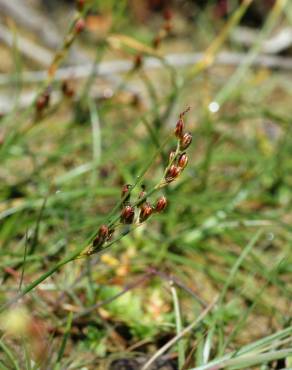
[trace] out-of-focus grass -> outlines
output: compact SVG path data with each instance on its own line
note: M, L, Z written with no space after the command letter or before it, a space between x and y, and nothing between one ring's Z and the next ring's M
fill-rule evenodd
M273 368L273 360L280 359L277 366L288 367L291 360L291 331L292 259L291 248L292 156L290 86L288 73L259 69L249 70L216 114L209 111L207 106L223 88L234 71L229 68L214 66L181 83L190 70L177 70L175 77L179 85L174 86L170 70L166 69L147 73L137 71L124 79L140 86L143 99L139 107L121 90L113 98L93 104L87 94L89 85L83 97L83 123L80 113L75 116L70 102L63 102L62 107L25 133L15 136L25 119L6 118L2 121L5 137L1 149L1 202L0 206L1 276L0 299L4 303L17 294L22 273L25 287L86 241L119 199L121 184L135 182L138 174L174 126L178 113L190 104L191 112L186 121L193 138L189 165L179 181L166 190L169 205L166 212L121 240L106 254L66 265L17 303L24 311L17 311L14 306L3 313L1 347L1 367L37 368L32 359L46 368L105 368L112 358L138 356L145 357L157 350L197 316L218 294L218 301L212 310L172 353L178 350L180 363L186 358L186 368L208 369L221 364L234 368L247 368L258 365L255 355L259 356L262 369ZM164 166L160 156L153 164L144 181L148 187L156 183ZM218 33L209 12L198 15L198 20L207 25L211 35ZM120 8L117 16L131 29L125 14ZM30 338L28 351L22 336ZM278 16L274 22L281 24ZM76 89L82 90L82 82Z

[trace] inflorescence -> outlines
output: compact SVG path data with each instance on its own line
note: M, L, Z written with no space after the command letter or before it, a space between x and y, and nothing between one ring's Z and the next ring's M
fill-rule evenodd
M167 207L167 200L165 196L160 196L154 204L149 201L149 197L155 192L177 179L187 165L188 161L186 150L190 145L192 141L192 135L184 130L185 125L183 117L189 110L189 108L180 114L180 115L175 127L174 134L177 139L177 146L175 151L171 151L169 155L169 159L162 178L158 184L151 190L148 193L143 185L140 193L135 201L131 203L131 194L133 187L131 184L126 184L122 187L121 194L121 209L119 215L114 221L106 225L101 225L90 246L80 255L85 256L89 256L107 247L107 243L110 242L115 231L120 225L141 225L153 215L160 213Z

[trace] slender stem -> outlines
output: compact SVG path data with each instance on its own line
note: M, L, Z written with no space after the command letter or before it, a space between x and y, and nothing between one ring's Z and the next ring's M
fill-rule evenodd
M142 368L141 370L146 370L150 368L150 367L155 361L158 358L182 338L192 330L202 321L215 305L217 301L217 296L212 303L206 307L198 317L191 324L186 327L178 334L158 350L147 362Z

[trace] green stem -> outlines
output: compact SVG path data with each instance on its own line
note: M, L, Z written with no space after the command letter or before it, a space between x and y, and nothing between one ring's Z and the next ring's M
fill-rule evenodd
M63 266L77 258L83 249L79 248L78 251L76 251L58 263L53 267L45 273L35 280L25 288L18 294L13 298L0 307L0 313L2 312L23 297L28 293L34 289L34 288L45 280L52 275L57 271Z

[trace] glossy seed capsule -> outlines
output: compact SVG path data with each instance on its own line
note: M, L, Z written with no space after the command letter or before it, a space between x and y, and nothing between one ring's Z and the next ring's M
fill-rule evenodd
M109 229L107 225L101 225L100 227L97 235L93 241L92 245L93 245L94 249L95 248L101 247L104 242L106 241L109 235Z
M157 201L155 207L155 212L161 212L165 209L167 205L167 201L165 197L163 196L161 196Z
M182 153L179 158L178 161L178 166L182 169L184 169L186 166L188 162L188 155L187 157L186 153Z
M139 222L143 222L148 219L153 212L153 209L151 205L147 202L146 203L145 202L141 208L141 209L139 217Z
M192 135L189 133L185 133L180 140L180 150L184 150L188 148L190 145L192 141Z
M166 181L169 182L173 181L179 174L180 173L180 169L176 166L175 165L171 165L171 166L167 172L165 178Z
M85 28L86 24L84 19L82 18L81 18L77 20L75 24L75 32L77 33L81 33Z
M133 223L135 213L134 208L130 205L125 205L122 210L120 218L120 221L125 224L129 224Z
M184 126L184 122L182 118L181 118L177 121L176 126L174 132L175 136L180 139L182 138L183 134Z

